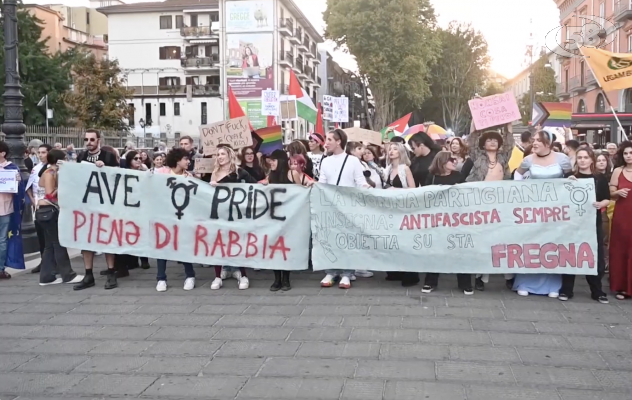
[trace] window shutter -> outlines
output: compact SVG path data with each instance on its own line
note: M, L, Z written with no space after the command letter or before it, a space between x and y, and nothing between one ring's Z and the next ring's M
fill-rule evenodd
M160 47L159 50L159 58L162 59L166 59L166 48L164 47Z
M176 57L174 58L180 59L181 57L181 48L179 47L175 47L176 51Z

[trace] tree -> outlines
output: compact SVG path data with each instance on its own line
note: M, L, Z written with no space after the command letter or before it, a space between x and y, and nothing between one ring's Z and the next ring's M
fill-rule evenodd
M429 0L328 0L327 8L323 15L326 24L325 37L332 40L338 45L355 56L359 69L359 73L370 88L375 104L374 118L369 120L370 129L379 129L394 120L396 103L404 100L411 107L419 107L430 92L428 82L429 68L435 62L438 49L438 43L433 32L436 22L434 10Z
M560 102L556 94L556 83L554 70L548 66L548 58L543 54L533 65L532 74L533 74L535 94L535 102ZM521 121L523 125L527 125L531 120L532 108L530 90L519 99L519 107L522 117Z
M500 84L496 82L490 81L489 80L484 88L483 93L481 93L481 97L485 97L494 95L504 93L505 91L504 87Z
M471 118L468 103L477 93L482 94L487 76L487 71L490 59L486 40L480 32L473 29L471 25L452 21L446 29L438 29L437 33L441 46L441 52L437 63L432 67L431 80L432 97L425 103L422 110L426 111L427 118L434 120L457 133L469 132L468 128Z
M125 87L125 78L122 78L121 71L117 60L99 60L94 55L80 48L75 48L73 56L72 69L74 81L74 89L65 95L65 99L71 109L78 124L84 127L119 130L127 131L130 127L123 120L128 117L127 99L132 96L133 92Z
M46 44L46 38L41 38L43 21L39 20L25 10L21 8L17 12L19 46L18 50L19 64L19 70L23 97L23 115L24 123L28 125L43 125L45 121L45 107L37 105L41 98L48 94L49 108L54 109L54 117L50 124L54 125L60 125L65 123L69 116L68 109L62 100L62 95L70 88L71 82L70 67L61 53L50 55ZM5 81L4 58L4 27L0 26L0 81L3 86ZM0 96L0 112L4 113L4 99ZM4 25L4 18L0 23ZM2 120L5 114L1 114Z

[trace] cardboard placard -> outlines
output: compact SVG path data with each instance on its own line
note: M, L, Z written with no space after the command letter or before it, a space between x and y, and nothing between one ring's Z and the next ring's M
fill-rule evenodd
M217 154L217 146L221 144L227 144L235 150L252 145L253 143L249 125L248 118L244 116L208 125L203 125L199 127L200 139L200 143L203 148L203 155L213 155Z
M194 173L197 174L209 174L213 172L214 165L215 159L213 158L197 158L196 160L195 158Z
M495 126L507 124L522 118L515 98L511 92L501 94L498 94L482 98L470 99L468 103L476 130L480 130Z
M348 128L343 130L347 133L348 139L350 141L367 142L371 144L380 145L382 142L382 133L356 127Z

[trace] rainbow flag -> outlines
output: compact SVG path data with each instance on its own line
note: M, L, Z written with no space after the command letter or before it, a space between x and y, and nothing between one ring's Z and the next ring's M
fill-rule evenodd
M542 123L542 127L571 127L572 107L572 103L541 102L543 103L540 103L549 115L547 119Z
M283 150L283 139L282 128L279 124L271 127L262 128L255 131L262 139L262 143L259 150L262 154L266 155L270 155L273 151L279 149Z

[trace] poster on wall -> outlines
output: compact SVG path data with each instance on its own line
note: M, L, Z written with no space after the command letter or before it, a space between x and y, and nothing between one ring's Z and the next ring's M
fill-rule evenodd
M258 129L263 128L267 126L267 117L261 115L261 99L255 100L242 100L238 101L249 120L255 130ZM226 109L226 119L229 119L229 111L227 106Z
M262 32L272 32L274 27L274 4L272 0L263 0L249 1L226 1L226 32L251 32L255 31Z
M274 87L273 68L273 38L272 34L229 34L227 37L227 52L228 56L227 81L237 98L256 97L261 97L262 91L268 88Z

